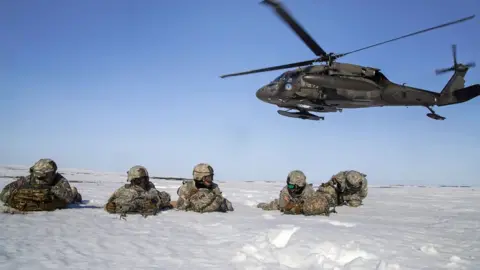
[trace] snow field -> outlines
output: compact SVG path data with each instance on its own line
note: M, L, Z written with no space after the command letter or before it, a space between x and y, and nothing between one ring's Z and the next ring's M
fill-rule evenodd
M258 210L255 204L276 198L284 183L246 182L218 182L226 198L232 201L235 211L231 213L210 213L202 214L170 210L153 217L144 218L138 215L128 215L125 220L105 212L102 207L115 189L126 183L126 176L122 174L88 172L79 170L60 171L83 194L83 205L53 212L41 212L24 215L0 215L2 227L0 238L0 269L7 269L362 269L480 269L480 239L479 190L474 188L370 188L365 204L359 208L337 207L337 213L329 217L315 216L310 217L283 215L279 212ZM174 181L152 180L158 189L169 192L173 201L177 199L176 190L182 182ZM19 167L14 170L6 168L0 172L0 176L25 175L28 171ZM14 179L0 178L0 188Z

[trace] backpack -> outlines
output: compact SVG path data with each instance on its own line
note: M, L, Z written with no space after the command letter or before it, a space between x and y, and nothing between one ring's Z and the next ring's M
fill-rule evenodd
M26 186L12 191L7 202L8 206L16 209L22 211L52 211L57 209L61 209L66 207L68 203L64 200L59 198L51 191L51 187L47 186Z

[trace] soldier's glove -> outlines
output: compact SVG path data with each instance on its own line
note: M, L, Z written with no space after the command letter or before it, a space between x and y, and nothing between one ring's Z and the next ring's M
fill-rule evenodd
M284 209L284 213L287 214L293 214L297 215L298 214L302 214L303 212L303 208L302 204L290 201L286 204L286 205Z
M108 202L105 206L105 210L109 213L115 213L116 211L116 204L113 202Z

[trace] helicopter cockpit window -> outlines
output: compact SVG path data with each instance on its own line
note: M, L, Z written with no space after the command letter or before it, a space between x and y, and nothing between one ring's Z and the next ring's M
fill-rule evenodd
M276 82L280 81L280 79L285 75L283 74L280 75L271 82Z

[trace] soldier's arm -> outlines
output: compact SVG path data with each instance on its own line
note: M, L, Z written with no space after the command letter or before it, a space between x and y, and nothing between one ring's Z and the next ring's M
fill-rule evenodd
M284 187L280 192L278 203L279 203L279 208L282 212L283 211L290 200L290 196L286 187Z
M18 179L13 182L10 183L5 186L0 194L0 200L5 203L6 202L7 202L13 190L17 189L26 184L27 183L27 179L24 177L19 177Z
M191 194L187 181L183 181L181 186L177 189L177 192L178 198L175 204L172 204L175 208L181 210L185 210L188 208L189 204L188 196L189 198Z
M362 199L366 198L368 194L368 183L366 179L364 179L362 185L362 187L360 191L360 194L359 194Z
M158 206L160 209L170 207L171 205L171 198L170 194L164 191L159 191L157 190L159 200L158 205Z
M304 198L305 199L311 196L315 195L315 191L312 185L311 186L310 184L305 187L305 191L303 192Z
M116 198L116 192L114 192L110 197L104 207L104 210L108 212L109 213L115 213L116 211L116 205L114 201Z
M68 203L72 203L75 197L74 195L71 187L67 180L62 176L58 175L59 179L56 184L52 187L51 191L59 198L64 200Z
M119 199L122 195L123 194L124 195L127 191L125 187L120 187L112 194L105 205L104 209L109 213L113 214L118 212L117 209L117 201L120 201L120 203L123 203ZM120 207L122 206L121 204Z

